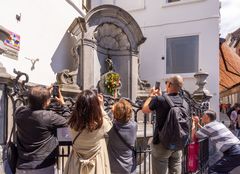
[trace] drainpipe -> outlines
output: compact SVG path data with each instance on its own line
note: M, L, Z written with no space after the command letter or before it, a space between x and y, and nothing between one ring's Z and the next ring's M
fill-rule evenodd
M66 2L72 6L80 15L82 17L84 17L86 14L80 9L76 6L72 0L66 0Z

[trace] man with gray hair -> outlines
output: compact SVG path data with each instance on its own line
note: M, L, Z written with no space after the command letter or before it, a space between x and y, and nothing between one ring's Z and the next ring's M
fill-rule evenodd
M149 97L145 102L142 109L143 113L149 113L152 111L156 111L156 123L154 131L153 140L151 145L152 147L152 174L181 174L181 166L182 150L171 150L164 146L161 142L159 138L159 131L161 131L167 119L168 114L171 108L166 99L162 94L161 89L152 88ZM183 98L179 94L180 91L183 85L183 79L180 75L176 75L167 79L165 83L166 85L166 94L172 101L176 106L183 106Z

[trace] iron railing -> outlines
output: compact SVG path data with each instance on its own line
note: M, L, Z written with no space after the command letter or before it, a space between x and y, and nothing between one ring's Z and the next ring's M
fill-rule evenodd
M141 111L142 105L144 103L144 99L139 98L134 102L127 98L123 98L130 102L133 107L134 118L137 123L142 126L142 135L137 139L136 146L138 161L141 161L137 167L137 174L151 174L151 151L150 142L149 138L151 138L154 130L155 121L156 119L154 115L143 114ZM9 90L8 94L12 101L13 105L13 113L18 105L27 105L27 97L28 87L25 85L28 81L28 75L24 73L18 71L14 71L17 75L14 82L13 90ZM71 140L67 141L62 141L59 143L59 147L57 167L59 169L59 173L63 173L64 169L65 163L71 151ZM208 140L204 140L199 142L200 146L199 151L199 164L197 173L203 173L207 171L208 165ZM182 93L183 99L184 97L190 107L191 114L196 113L200 115L206 110L208 109L208 102L202 102L200 103L195 101L188 92L184 90ZM121 98L113 98L112 96L104 95L104 103L105 109L108 113L110 111L113 104ZM188 154L187 149L184 149L182 167L183 165L183 174L189 173L187 167L188 160L187 159ZM76 101L72 97L64 97L64 101L65 100L69 109L72 110ZM63 112L62 108L57 105L53 104L48 109L53 110L61 114ZM23 76L26 78L23 80L19 80ZM13 119L13 123L15 123L14 118ZM151 132L150 134L147 132Z

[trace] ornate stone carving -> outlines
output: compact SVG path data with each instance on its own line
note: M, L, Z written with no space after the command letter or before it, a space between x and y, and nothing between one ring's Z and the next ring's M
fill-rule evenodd
M129 50L130 48L130 44L128 38L122 29L121 29L115 25L110 23L106 23L102 25L98 27L97 27L94 33L94 36L97 42L97 45L101 47L106 49L117 50Z
M206 80L208 76L208 73L201 72L197 72L199 73L194 74L194 76L196 79L196 85L198 85L198 89L194 91L192 97L193 95L193 97L196 101L200 101L203 102L210 99L212 96L209 91L205 88L205 86L207 82Z
M58 73L57 72L57 76L56 79L57 77L57 82L60 84L74 84L74 82L73 77L77 75L77 71L71 71L71 73L68 69L64 69L62 72Z
M67 89L68 88L75 89L79 89L79 86L77 84L77 78L78 72L79 60L79 56L78 51L79 53L79 48L77 44L76 46L71 49L71 53L73 57L73 70L65 69L63 70L59 73L57 73L56 78L57 81L60 86L61 86L62 90L67 90ZM67 88L65 89L62 88Z

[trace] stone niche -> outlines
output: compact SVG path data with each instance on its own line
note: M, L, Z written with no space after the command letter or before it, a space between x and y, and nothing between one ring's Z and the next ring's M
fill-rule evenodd
M110 71L109 67L106 63L106 59L110 59L112 64L111 70L119 74L121 78L121 83L122 85L120 91L122 97L128 97L132 99L135 99L137 95L139 78L138 72L139 58L139 46L146 40L139 26L130 14L117 6L109 5L102 5L93 9L83 18L76 18L71 25L68 30L71 35L76 38L77 42L73 49L78 51L75 55L79 61L79 65L77 77L77 83L80 89L88 89L97 86L102 76L106 73Z

